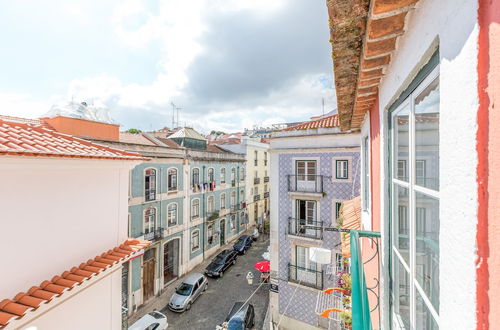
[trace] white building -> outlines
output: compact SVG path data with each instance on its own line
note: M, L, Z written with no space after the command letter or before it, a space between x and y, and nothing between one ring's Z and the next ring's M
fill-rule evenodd
M0 328L13 329L32 327L39 330L70 329L120 329L122 325L122 263L139 255L148 242L127 239L128 178L130 169L145 159L137 154L125 152L85 141L46 129L36 123L20 120L14 122L0 119L0 238L2 278L0 290Z

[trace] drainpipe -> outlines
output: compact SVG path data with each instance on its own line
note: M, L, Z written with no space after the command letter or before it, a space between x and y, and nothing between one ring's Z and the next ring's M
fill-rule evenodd
M206 215L205 200L205 196L206 192L204 191L202 196L203 222L203 260L205 260L205 244L206 244L205 240L206 232L205 228L206 224ZM203 182L205 175L205 165L203 165L202 168L202 180L198 180L203 183Z

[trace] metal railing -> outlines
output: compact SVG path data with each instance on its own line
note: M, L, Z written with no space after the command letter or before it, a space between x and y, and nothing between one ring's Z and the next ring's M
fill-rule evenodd
M308 221L304 219L296 219L290 217L288 220L288 234L297 236L306 237L317 239L322 239L323 235L323 222L312 221Z
M265 176L264 179L264 183L270 182L269 181L269 176Z
M302 285L314 288L321 290L323 289L323 271L313 270L315 269L309 269L302 267L290 264L288 264L288 278L289 282L293 282Z
M146 189L145 194L145 201L152 201L156 199L156 190L154 189Z
M269 192L264 192L264 198L268 198L269 196Z
M254 184L260 184L260 178L254 178Z
M163 237L163 228L159 227L160 228L156 228L149 232L144 234L144 240L152 241L156 241L162 239Z
M288 192L302 192L319 193L323 193L323 181L324 175L287 175L288 185Z
M260 199L260 194L256 195L254 195L254 202L257 201L261 200Z

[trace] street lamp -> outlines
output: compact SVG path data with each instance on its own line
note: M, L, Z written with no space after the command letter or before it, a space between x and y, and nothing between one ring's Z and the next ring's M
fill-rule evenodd
M246 278L248 282L249 285L252 285L253 283L254 276L252 272L249 271L246 276Z

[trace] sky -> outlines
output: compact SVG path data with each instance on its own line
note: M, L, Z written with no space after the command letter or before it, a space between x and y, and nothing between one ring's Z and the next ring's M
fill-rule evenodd
M172 103L179 108L179 122L206 133L212 130L237 131L257 125L266 126L276 123L302 121L322 113L322 98L325 98L325 113L336 107L326 4L325 0L69 0L35 0L13 1L0 0L2 4L0 38L3 42L0 61L0 114L32 118L42 117L54 105L72 101L102 104L110 109L111 117L125 129L134 128L149 130L172 126Z

